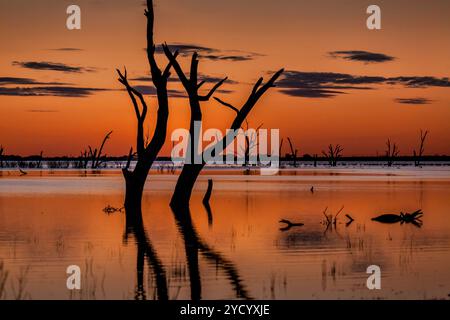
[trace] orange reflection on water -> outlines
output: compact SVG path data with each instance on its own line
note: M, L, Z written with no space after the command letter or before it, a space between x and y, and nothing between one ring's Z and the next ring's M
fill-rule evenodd
M201 177L191 203L192 226L176 218L168 206L176 175L151 175L147 184L143 204L143 224L146 240L153 250L154 260L145 260L143 269L138 259L143 237L126 235L125 212L106 214L102 210L108 205L121 208L123 196L123 181L118 172L110 171L97 174L33 174L23 177L4 173L0 179L0 259L9 273L6 298L15 298L19 288L19 279L25 279L24 297L35 299L105 299L158 298L161 291L161 272L151 262L160 261L168 299L190 299L194 293L205 299L216 299L249 297L263 299L299 299L308 298L327 299L348 298L353 299L446 298L450 290L450 222L449 217L450 173L443 170L412 172L403 169L390 172L336 169L338 170L298 170L271 177L246 176L232 170L225 174L211 170ZM419 228L411 224L380 224L370 219L384 213L412 212L418 209L423 209L423 226ZM66 287L66 267L74 263L82 268L82 291L70 292ZM382 290L369 291L366 287L366 268L373 264L382 267ZM208 214L201 202L208 178L214 178L214 189L211 202L212 220L208 222ZM334 214L343 206L336 225L327 229L323 223L323 210ZM280 232L282 218L305 224ZM346 227L346 214L356 220ZM196 253L197 261L191 257L193 245ZM193 293L192 286L201 288ZM189 264L185 254L191 254Z

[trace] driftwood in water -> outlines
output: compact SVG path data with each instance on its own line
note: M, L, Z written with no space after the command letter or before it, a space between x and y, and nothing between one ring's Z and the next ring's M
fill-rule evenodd
M209 204L210 198L212 193L213 185L213 181L214 180L210 179L208 181L208 186L207 190L203 199L203 203L204 205Z
M402 218L399 216L401 215L391 214L384 214L379 216L371 219L374 221L375 221L383 223L396 223L402 221Z
M109 215L109 214L118 213L119 213L123 212L125 208L124 207L120 208L115 207L108 205L103 209L103 212Z
M292 228L293 227L299 227L305 225L302 223L294 223L286 219L282 219L278 222L286 224L286 226L279 229L282 231L286 231Z
M207 212L208 218L208 225L211 227L213 223L213 216L211 207L209 202L212 193L213 185L213 181L214 180L210 179L208 181L208 186L207 190L203 199L203 204Z
M412 213L405 213L401 212L399 215L395 214L384 214L374 218L372 218L372 221L378 221L376 222L391 224L400 222L401 223L411 223L419 227L423 224L420 218L421 218L423 214L422 210L418 210Z
M346 227L350 226L353 222L355 220L348 214L344 215L348 218L348 222L346 223Z

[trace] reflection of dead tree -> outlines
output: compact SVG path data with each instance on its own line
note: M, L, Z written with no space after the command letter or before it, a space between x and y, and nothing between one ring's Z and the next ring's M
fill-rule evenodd
M329 227L332 226L336 227L337 221L337 219L340 214L344 209L344 206L341 207L341 208L335 215L331 214L327 214L328 207L327 206L323 212L324 217L325 215L325 219L323 222L323 224L327 227L327 231Z
M189 208L173 207L173 210L176 221L185 244L185 249L191 288L191 300L200 300L202 296L201 279L199 265L199 253L219 269L222 269L228 279L235 290L236 298L247 299L251 299L247 291L239 274L238 270L234 264L212 248L204 241L201 238L197 232L192 222L191 215Z
M162 71L158 65L155 56L156 47L155 47L153 30L154 24L153 0L147 0L147 9L144 14L147 18L147 56L150 67L151 76L153 84L156 89L156 94L158 103L158 107L156 124L153 136L149 142L145 143L144 134L144 123L146 119L148 107L142 93L129 84L126 69L123 73L117 69L119 77L119 82L123 84L127 91L134 108L137 120L137 140L136 144L137 154L137 162L133 171L129 170L133 153L131 150L127 166L122 170L126 184L125 207L140 207L141 205L144 186L151 167L164 144L167 132L167 124L169 113L169 108L167 84L170 75L171 63L170 61ZM178 53L173 54L173 60L176 60Z
M92 169L96 169L100 167L104 162L105 158L106 160L106 155L102 155L103 149L107 141L110 137L112 133L112 131L110 131L110 132L106 134L99 149L95 148L93 150L91 146L88 146L89 150L89 155L91 159L91 167Z
M399 152L398 147L395 143L391 143L391 141L389 138L386 143L386 148L387 146L386 153L387 164L390 168L393 164L395 159L398 155L400 151Z
M176 72L189 98L191 113L190 126L189 149L186 156L186 162L178 179L171 202L171 206L176 206L187 207L196 181L201 171L206 164L204 160L205 159L204 152L199 156L198 152L196 143L202 140L198 136L199 132L195 128L195 124L202 121L202 117L201 102L209 101L216 91L228 78L224 78L212 87L208 94L204 95L199 94L199 89L205 82L198 83L198 54L194 52L191 62L189 77L187 77L185 73L166 44L163 48L167 57L171 61ZM238 131L253 108L268 89L275 86L275 81L279 78L283 71L283 69L274 74L267 83L263 85L263 78L259 79L254 86L250 95L244 105L239 109L230 104L219 99L215 98L220 104L236 112L235 118L230 127L230 135ZM213 145L214 153L222 152L227 146L227 142L231 144L234 140L225 138ZM201 164L196 163L196 159L201 159Z
M168 296L167 279L165 270L161 260L160 260L144 227L142 216L142 212L140 208L131 208L135 211L126 210L126 228L124 236L124 241L128 241L129 236L133 236L137 247L137 252L136 275L137 281L135 293L135 300L146 300L146 293L144 285L144 270L145 260L146 258L149 269L153 274L156 287L156 292L158 300L168 300Z
M293 148L295 147L294 146L290 138L290 137L287 138L290 148L291 152L290 157L293 161L294 168L295 167L297 167L297 158L298 150Z
M423 132L423 130L420 130L420 144L419 149L418 151L414 150L414 162L416 167L420 167L421 165L421 160L423 156L425 148L425 142L428 135L428 131Z
M327 152L323 151L322 152L322 153L326 158L328 161L330 166L335 167L337 166L337 163L338 161L341 157L344 149L338 144L335 146L334 147L331 143L328 147L328 148Z

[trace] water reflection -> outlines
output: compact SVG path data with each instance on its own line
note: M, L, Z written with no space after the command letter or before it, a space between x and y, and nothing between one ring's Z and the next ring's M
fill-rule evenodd
M212 248L200 237L193 224L189 208L176 208L173 212L178 228L184 242L185 252L189 276L189 280L192 300L198 300L202 299L202 283L199 264L199 254L204 257L207 261L223 271L227 278L235 293L235 297L239 299L252 299L243 284L243 281L235 265L220 253ZM136 275L136 279L135 300L146 300L147 296L144 283L144 267L146 258L151 272L155 276L157 299L162 300L168 300L168 293L166 271L155 249L150 240L144 227L141 209L134 207L125 210L126 222L126 226L124 236L124 242L128 243L131 236L137 246ZM208 206L208 221L212 225L212 212L210 206Z
M168 205L176 178L172 175L156 175L150 181L144 195L142 211L124 211L110 206L103 214L102 209L108 204L120 206L123 200L123 180L118 173L106 172L99 175L57 171L42 176L31 169L27 176L19 177L18 172L4 173L0 180L0 261L4 260L4 270L9 272L6 297L13 298L12 285L16 286L22 270L29 266L25 289L33 299L228 299L232 298L281 299L397 299L446 298L450 288L450 224L449 219L450 175L444 178L433 172L431 177L397 175L393 176L342 174L333 176L321 172L271 177L213 175L215 186L209 211L201 202L207 186L207 177L200 180L189 210L171 211ZM422 228L417 228L411 223L384 224L371 220L383 213L413 212L419 208L425 213ZM65 285L67 265L80 265L83 275L83 293L71 296ZM383 290L369 292L365 286L367 265L380 265L383 275ZM324 223L324 208L335 217L345 203L344 208L336 222L327 227ZM305 224L282 232L278 223L281 219ZM347 226L349 214L355 221Z
M125 208L126 224L124 236L124 241L128 243L129 237L133 237L135 241L137 248L136 274L137 282L135 293L135 300L146 300L146 294L144 286L144 266L145 258L147 258L148 265L152 272L155 278L157 297L160 300L168 300L167 278L165 270L162 263L157 254L145 230L143 222L141 208Z
M221 254L210 247L205 241L201 239L192 222L191 214L189 208L181 207L183 208L173 208L173 212L180 232L183 238L185 245L185 251L190 278L191 294L191 300L200 300L202 297L202 291L201 278L199 270L199 253L206 259L224 272L227 278L234 289L236 298L249 299L251 298L245 287L237 269L235 265Z

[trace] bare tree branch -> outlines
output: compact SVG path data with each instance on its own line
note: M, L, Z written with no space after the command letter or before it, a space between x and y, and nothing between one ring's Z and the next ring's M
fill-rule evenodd
M215 100L224 106L225 106L231 109L237 113L239 113L239 109L238 109L232 105L216 97L214 97Z

